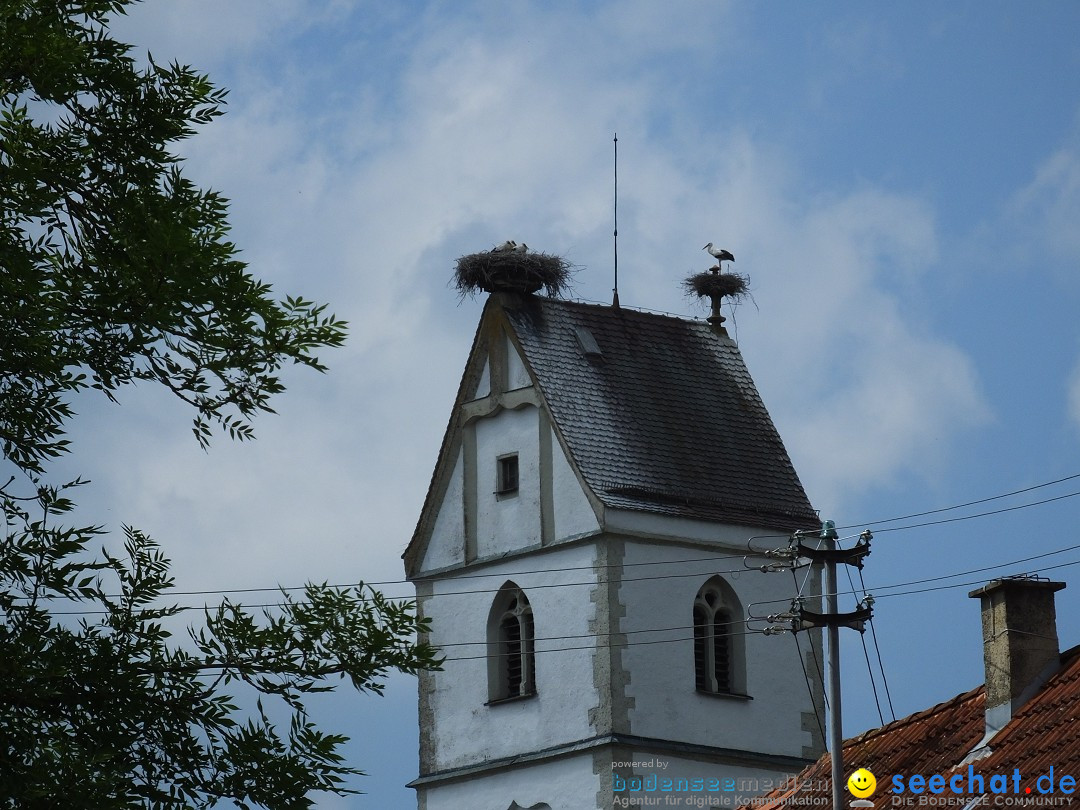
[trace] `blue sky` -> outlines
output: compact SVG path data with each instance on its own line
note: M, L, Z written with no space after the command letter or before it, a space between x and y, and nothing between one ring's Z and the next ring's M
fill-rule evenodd
M402 578L400 556L416 520L482 302L458 300L447 284L455 258L512 238L577 263L576 297L611 300L612 133L619 133L619 267L622 304L701 317L705 311L682 296L680 279L709 265L700 247L710 240L733 251L757 301L736 311L736 337L815 506L842 526L948 506L1080 473L1080 4L1066 2L842 3L363 3L344 0L153 0L135 8L116 30L143 51L193 64L231 90L229 112L183 147L190 177L231 197L234 237L254 270L280 291L325 300L353 325L348 347L329 356L329 375L297 374L254 444L197 450L182 410L157 391L127 391L119 408L84 399L71 467L95 479L85 510L113 526L134 523L167 546L181 591ZM969 587L878 599L877 631L898 717L946 699L982 681L978 611ZM879 534L864 573L871 589L1075 546L1080 497L988 518ZM324 808L410 809L417 762L414 682L395 677L385 698L343 694L319 709L354 737L367 797L325 801ZM854 734L878 723L858 639L845 639L845 730ZM1080 575L1063 567L1059 611L1063 648L1080 643ZM1080 490L1074 481L985 507L1004 506Z

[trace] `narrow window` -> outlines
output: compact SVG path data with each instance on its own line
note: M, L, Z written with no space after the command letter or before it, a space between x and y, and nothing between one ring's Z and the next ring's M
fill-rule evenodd
M497 458L497 471L496 494L505 495L517 492L519 486L518 465L518 454L513 454Z
M708 624L707 611L698 605L694 606L694 644L696 688L701 691L709 691L710 681L708 675L708 649L707 632Z
M731 648L732 626L729 612L725 610L718 610L714 615L712 636L713 644L713 676L712 681L717 692L730 693L734 691L731 676L732 663L731 658Z
M745 694L743 650L740 616L743 612L731 587L719 577L713 577L698 591L693 608L695 683L697 691L714 694Z
M533 614L527 596L512 582L507 582L500 590L493 603L488 626L489 666L489 697L492 702L506 699L530 696L536 694L536 685Z

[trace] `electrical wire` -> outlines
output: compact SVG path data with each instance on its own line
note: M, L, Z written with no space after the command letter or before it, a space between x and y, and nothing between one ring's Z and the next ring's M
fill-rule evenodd
M821 737L823 747L827 747L827 736L825 732L823 720L818 708L818 703L805 666L797 633L791 633L792 636L795 641L797 651L797 655L807 688ZM825 708L827 708L827 698L823 689L822 696L825 700ZM820 672L820 666L817 662L817 657L815 652L815 666L818 666ZM811 638L810 644L811 650L814 650L813 642Z
M1014 496L1079 478L1078 473L1028 487L951 506L885 519L837 527L841 530L872 526L944 512ZM528 570L515 572L514 576L555 573L580 570L592 571L604 568L682 564L744 558L748 556L762 556L764 552L755 550L748 545L749 554L724 555L676 560L663 560L621 564L577 566ZM980 518L1048 504L1080 495L1079 491L1063 495L1006 508L952 518L903 526L879 528L876 533L907 530ZM171 596L189 596L248 593L287 592L304 590L307 586L277 586L271 587L215 589L180 591L170 591ZM378 587L415 584L419 582L430 581L433 577L418 577L413 580L388 580L359 583L338 584L327 586L336 590L361 586ZM477 579L506 576L506 573L455 573L453 579ZM496 589L451 592L434 596L485 593L497 593ZM790 535L759 535L750 539L789 539ZM736 571L710 572L713 573L735 573ZM65 598L50 596L43 597L48 599ZM637 580L629 578L621 581L628 582ZM568 585L587 583L564 583ZM528 587L551 587L545 585ZM118 598L117 594L109 598Z
M616 563L514 571L515 578L527 575L558 573L576 571L595 571L605 569L621 569L645 566L672 565L740 559L744 560L750 556L763 556L763 552L751 551L747 553L715 555L708 557L648 561L632 563ZM206 595L303 591L308 585L296 586L286 586L214 589L183 591L169 590L171 596L195 596ZM363 586L372 588L399 585L415 585L419 582L434 581L436 577L427 576L409 580L389 580L327 585L330 589L341 590ZM465 574L454 571L453 581L465 579L506 578L507 572ZM496 593L499 589L458 592L467 594L482 593ZM745 568L712 573L732 573L756 569ZM120 594L109 594L108 598L120 598ZM42 598L61 599L65 598L50 595ZM621 581L635 581L628 578ZM15 597L22 600L28 597ZM438 596L455 594L437 594Z
M1080 543L1059 549L996 564L938 576L884 585L875 586L871 589L880 598L902 594L880 593L885 591L965 576L1020 564L1079 549ZM743 573L748 569L740 568L723 571L712 570L688 574L672 574L638 578L626 578L622 582L650 581L729 573ZM529 586L525 591L570 586L588 585L597 586L598 580L586 582L551 583ZM468 591L457 591L423 597L426 600L443 596L460 595L493 594L499 590L481 589ZM51 615L65 616L107 614L107 610L72 610L68 611L50 611ZM274 602L249 605L237 605L251 609L282 607L286 603ZM177 606L178 612L210 609L208 605ZM757 604L778 604L789 603L790 599L763 600ZM827 595L819 593L806 596L815 599ZM1058 566L1051 566L1034 571L1055 570ZM973 583L968 582L946 587L962 587ZM854 589L837 594L844 595L857 593ZM415 601L415 597L403 597L402 601ZM926 590L919 590L901 593L920 593ZM801 597L802 587L795 581Z
M748 569L742 568L717 571L713 569L686 573L624 578L618 581L621 584L661 580L745 573ZM528 586L528 590L542 590L554 588L585 586L597 587L607 581L602 579L574 582L532 584ZM502 587L494 589L481 589L457 591L450 591L424 596L424 600L439 597L492 594L498 594ZM89 610L85 611L49 611L54 615L75 615L109 613L105 610ZM280 606L285 603L268 603L245 606L251 608L258 608ZM177 609L180 611L207 609L203 606L182 606ZM416 596L408 597L390 597L406 601L416 601ZM329 586L335 588L343 586Z
M809 568L801 586L800 586L793 566L791 571L797 590L796 600L802 598L802 592L813 568ZM821 662L818 658L816 649L811 641L810 647L815 666L819 672L824 670ZM829 710L829 702L828 695L823 693L824 705L825 709ZM819 539L818 545L819 549L821 541ZM826 738L823 731L823 739Z
M893 722L897 719L886 674L884 668L880 649L872 616L870 617L869 623L872 641L875 649L879 669L881 673L884 689L892 718ZM859 575L864 594L866 592L865 583L863 579L862 569L859 569Z
M985 580L979 579L946 585L882 594L878 594L874 599L880 599L898 596L904 596L976 585L986 584ZM1034 574L1073 566L1080 565L1080 559L1068 562L1029 570L1024 574ZM754 604L779 604L788 601L783 599L763 600ZM857 594L856 591L837 591L838 596ZM973 572L969 571L950 575L944 578L952 578ZM811 594L807 598L821 598L830 594ZM886 587L900 587L916 583L902 583ZM999 567L1005 567L1011 563L1006 563Z
M837 528L837 530L845 530L853 528L862 528L889 523L946 512L994 501L1055 485L1080 478L1080 473L1076 473L1061 478L1000 494L946 507L909 514L891 518L872 521L865 521Z
M895 527L888 527L876 529L875 534L896 531L900 531L958 522L1002 514L1043 505L1075 497L1080 496L1080 491L1075 491L1064 495L1010 507L969 515Z
M1006 567L1052 556L1063 553L1080 549L1080 543L1055 550L1022 558L1005 563L966 570L962 572L914 580L899 584L878 586L872 589L876 592L901 587L938 581L993 570L997 568Z
M604 637L633 635L638 634L675 632L695 629L695 625L681 625L665 628L649 628L555 636L535 637L533 642L564 641ZM440 649L450 647L489 646L489 642L485 640L473 642L449 642L436 645ZM738 619L729 621L709 623L713 627L731 627L737 625L746 627L747 623L746 619ZM753 634L758 634L763 631L746 629L746 633ZM631 646L640 642L631 642L626 646ZM670 641L687 640L686 639L669 639ZM736 632L727 635L738 635L742 633Z
M604 645L589 645L540 649L533 650L533 654L538 655L549 653L583 650L619 649L634 646L642 646L660 644L690 642L695 641L693 636L669 639L651 640L621 643L611 643ZM478 660L487 659L492 656L486 654L469 656L449 657L443 660L444 662ZM728 633L728 637L754 635L761 635L763 631L753 630L746 630Z
M881 725L885 724L877 687L876 681L870 660L865 633L859 633L865 660L876 707ZM850 565L844 565L845 569L853 593L855 588ZM872 616L870 621L872 624Z

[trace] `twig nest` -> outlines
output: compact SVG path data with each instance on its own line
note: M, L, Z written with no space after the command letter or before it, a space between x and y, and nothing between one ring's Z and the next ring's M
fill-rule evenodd
M548 296L554 297L567 289L571 277L572 265L561 257L537 252L491 251L462 256L456 262L454 284L461 295L474 294L479 290L494 292L534 293L543 289Z
M687 294L705 298L713 298L728 297L734 301L738 301L749 294L748 277L737 273L730 273L705 271L690 276L685 279L683 284Z

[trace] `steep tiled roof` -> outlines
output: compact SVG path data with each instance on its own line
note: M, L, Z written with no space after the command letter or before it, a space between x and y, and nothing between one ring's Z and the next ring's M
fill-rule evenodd
M1065 774L1080 778L1080 646L1061 654L1062 667L988 744L989 754L960 765L983 738L985 695L981 686L948 701L843 742L845 777L861 766L873 772L879 785L872 799L876 810L892 807L891 779L894 774L931 776L939 773L947 782L953 774L962 773L966 790L969 763L974 773L984 775L984 786L994 774L1012 775L1017 768L1022 776L1021 790L1032 785L1033 781L1054 767L1055 779ZM767 801L754 801L754 810L785 810L827 801L831 794L831 761L828 753L797 776L791 785L768 794ZM942 796L954 800L958 799L947 789ZM1014 789L1009 779L1009 794Z
M781 440L761 400L733 339L716 334L707 323L624 309L531 297L517 308L506 306L506 314L556 423L587 483L606 506L781 529L814 528L817 519ZM583 348L581 329L593 337L603 357L589 356Z

